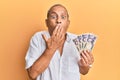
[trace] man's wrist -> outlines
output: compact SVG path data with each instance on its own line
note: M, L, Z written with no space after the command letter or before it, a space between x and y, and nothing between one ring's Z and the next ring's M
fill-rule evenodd
M50 52L48 53L50 54L54 54L56 50L55 48L46 48L46 51Z
M50 59L51 59L52 55L53 56L55 52L55 50L47 48L46 49L43 55L47 58Z

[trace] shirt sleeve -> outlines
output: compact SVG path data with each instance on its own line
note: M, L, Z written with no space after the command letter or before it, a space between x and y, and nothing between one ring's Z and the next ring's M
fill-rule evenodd
M35 35L31 38L29 47L25 58L26 64L25 68L27 69L32 66L34 62L38 59L41 54L40 53L41 51L39 50L41 50L39 45L40 43L39 39L40 41L40 39L37 38L37 35Z

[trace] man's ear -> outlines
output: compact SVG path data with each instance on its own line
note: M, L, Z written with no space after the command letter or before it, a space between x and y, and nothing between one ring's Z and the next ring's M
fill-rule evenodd
M45 19L46 26L48 27L48 19Z
M68 20L68 27L70 24L70 20Z

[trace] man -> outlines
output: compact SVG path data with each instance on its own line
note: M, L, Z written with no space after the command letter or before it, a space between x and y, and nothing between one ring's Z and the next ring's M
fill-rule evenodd
M94 61L92 53L88 51L83 51L82 53L79 53L75 46L73 42L73 39L77 36L75 35L67 32L67 30L70 23L69 16L69 15L66 8L62 5L58 4L54 5L48 10L46 24L48 28L48 31L44 31L38 32L33 36L30 42L30 44L26 57L25 56L26 62L26 68L28 72L29 76L32 80L80 80L80 73L84 75L87 74L90 68L90 66L93 62ZM81 57L80 55L81 54Z

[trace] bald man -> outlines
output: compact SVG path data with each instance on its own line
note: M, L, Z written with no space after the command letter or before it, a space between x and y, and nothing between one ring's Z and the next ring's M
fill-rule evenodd
M73 39L76 38L77 35L67 32L67 30L69 26L70 23L68 11L67 10L63 5L59 4L55 4L49 9L47 14L46 25L48 29L48 31L42 31L38 32L31 38L30 45L25 58L26 62L26 68L28 72L29 76L31 80L80 80L80 73L84 75L87 74L90 68L89 64L90 65L93 63L94 59L92 53L88 51L83 51L80 56L80 52L76 49L76 47L73 42Z

